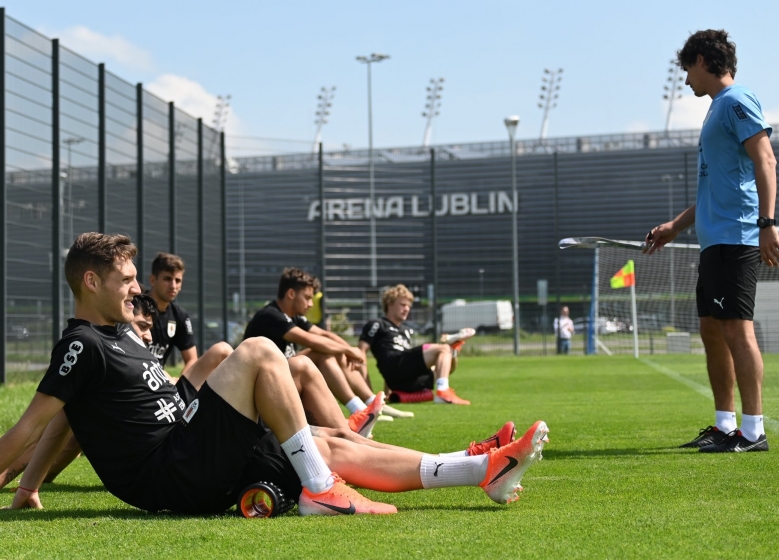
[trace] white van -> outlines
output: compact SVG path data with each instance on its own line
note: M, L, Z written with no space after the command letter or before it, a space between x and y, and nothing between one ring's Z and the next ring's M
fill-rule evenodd
M442 332L447 333L455 332L466 327L472 327L479 333L496 332L502 330L511 330L514 322L512 303L507 300L469 302L459 299L442 306Z

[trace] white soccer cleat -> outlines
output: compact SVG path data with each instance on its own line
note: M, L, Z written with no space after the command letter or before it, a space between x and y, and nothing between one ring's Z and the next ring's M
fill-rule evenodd
M381 413L382 415L394 418L409 418L414 417L414 413L409 411L405 411L399 410L386 404L382 407Z

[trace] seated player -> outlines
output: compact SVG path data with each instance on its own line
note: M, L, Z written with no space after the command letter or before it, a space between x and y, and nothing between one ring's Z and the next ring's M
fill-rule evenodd
M59 421L49 424L63 410L84 452L108 491L127 503L149 511L168 510L189 513L221 512L233 504L244 480L267 480L285 488L300 489L299 511L301 515L329 515L363 513L396 513L396 507L366 499L343 482L387 492L446 486L479 485L496 503L515 501L522 474L541 454L548 430L542 420L535 423L520 439L484 455L434 456L400 448L385 449L325 436L314 439L283 354L268 340L260 337L246 340L217 368L187 408L159 364L127 324L132 320L132 297L140 293L132 261L137 251L127 237L90 233L80 235L66 257L65 275L75 296L76 315L53 350L51 364L30 404L18 422L0 438L0 469L4 469L36 442L48 426L52 437L35 453L55 457L68 434ZM15 506L40 506L37 488L21 485L14 499ZM267 446L257 423L260 414L273 433L276 444ZM26 472L23 481L40 482L45 472Z
M321 372L334 396L353 414L364 410L372 403L375 396L358 369L364 359L364 354L337 335L313 325L304 315L313 306L313 294L319 287L319 281L313 276L297 268L286 268L281 275L276 299L257 312L246 327L244 339L260 336L268 337L289 358L296 356L296 344L307 347L300 353L309 357ZM382 414L392 417L408 417L414 414L383 405Z
M403 393L416 393L434 389L434 403L468 405L471 403L457 396L449 384L449 378L457 349L461 347L465 340L474 334L473 329L466 329L455 335L448 336L445 343L411 347L411 335L414 331L405 324L413 302L413 295L404 285L400 284L385 291L382 297L382 305L386 317L370 321L364 327L358 345L364 354L369 347L377 361L377 366L387 385L391 390Z

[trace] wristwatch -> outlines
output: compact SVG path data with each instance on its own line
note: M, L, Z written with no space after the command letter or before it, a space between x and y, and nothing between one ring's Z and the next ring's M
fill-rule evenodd
M762 217L762 216L758 218L757 222L757 226L761 229L767 228L767 227L776 225L776 220L772 218Z

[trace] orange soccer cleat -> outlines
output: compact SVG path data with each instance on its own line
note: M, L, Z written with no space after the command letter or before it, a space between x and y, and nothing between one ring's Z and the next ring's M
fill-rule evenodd
M497 432L492 436L484 440L477 442L472 442L467 450L469 456L480 455L486 454L492 449L497 449L505 446L514 441L516 431L514 422L509 421Z
M443 390L436 390L435 395L434 402L438 404L447 404L466 405L470 405L470 401L465 400L457 396L452 388L450 388Z
M366 514L392 514L397 513L397 509L394 505L371 501L346 485L344 481L334 473L335 483L329 490L316 494L310 492L304 487L298 503L300 516L317 515L343 515Z
M490 450L488 467L486 476L480 485L491 499L498 503L508 503L518 500L517 492L522 490L520 483L524 472L535 462L542 459L543 445L549 441L547 435L549 431L544 421L536 421L521 438L506 446Z
M378 420L384 403L384 393L380 391L376 395L374 399L366 409L353 413L348 419L348 424L351 430L367 438L371 435L372 428Z

